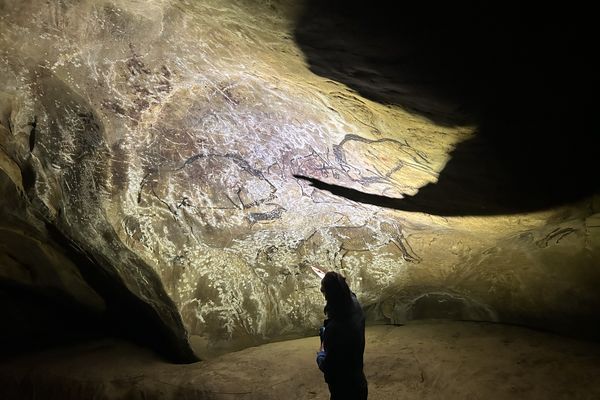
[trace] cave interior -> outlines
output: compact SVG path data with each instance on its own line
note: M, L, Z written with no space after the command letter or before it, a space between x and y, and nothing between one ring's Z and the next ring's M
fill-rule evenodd
M597 22L592 7L566 4L527 6L517 2L418 2L339 0L153 0L146 3L132 0L0 0L0 311L0 398L238 398L289 399L326 398L327 388L314 362L324 303L311 265L343 274L360 301L367 318L366 370L372 398L598 398L600 365L600 184L597 171Z

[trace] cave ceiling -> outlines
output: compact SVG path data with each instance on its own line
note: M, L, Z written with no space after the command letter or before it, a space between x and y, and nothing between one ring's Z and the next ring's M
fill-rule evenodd
M497 98L481 93L487 77L470 70L469 46L459 48L462 64L454 64L451 52L422 78L414 75L429 59L404 42L382 60L374 42L389 46L386 30L352 24L352 13L332 29L328 10L307 1L308 9L294 2L206 1L0 1L0 180L3 190L0 233L2 281L30 287L54 287L94 312L132 300L165 326L182 355L187 333L201 344L232 340L254 342L310 333L321 322L323 302L311 264L345 274L373 321L402 323L410 319L440 317L524 323L559 330L574 323L587 327L597 313L600 206L590 168L589 146L576 134L586 126L573 116L574 134L556 142L565 122L541 117L559 113L533 106L531 119L521 105L497 107L512 95L504 79L494 83L494 88L505 88ZM63 263L64 248L80 257ZM403 64L402 49L419 62ZM45 256L33 260L27 253L44 250ZM440 86L437 81L450 82L457 75L459 84ZM488 53L480 68L494 63ZM584 152L578 159L567 147Z

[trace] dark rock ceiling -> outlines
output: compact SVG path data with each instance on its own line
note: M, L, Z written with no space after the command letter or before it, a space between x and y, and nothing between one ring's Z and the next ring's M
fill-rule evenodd
M366 5L363 1L309 1L294 30L296 40L306 56L310 69L317 74L344 83L365 97L384 104L401 106L442 125L477 124L476 134L455 147L437 181L422 187L416 195L393 201L383 198L386 207L445 215L483 215L528 212L572 202L598 192L600 182L595 176L595 140L599 130L593 94L598 87L597 64L592 50L597 39L590 10L550 5L542 8L507 2L490 2L483 4L462 1L442 4L427 2L396 2L377 0ZM377 205L378 199L371 197L370 201Z

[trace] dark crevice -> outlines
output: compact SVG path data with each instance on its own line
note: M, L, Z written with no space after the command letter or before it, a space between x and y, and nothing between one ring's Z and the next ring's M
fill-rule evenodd
M26 193L34 187L36 179L36 173L32 165L28 162L23 166L23 167L21 171L22 177L23 187Z
M37 124L37 120L34 116L34 118L30 125L31 129L30 128L29 141L29 148L30 152L33 152L36 142L36 136L37 130L36 132Z

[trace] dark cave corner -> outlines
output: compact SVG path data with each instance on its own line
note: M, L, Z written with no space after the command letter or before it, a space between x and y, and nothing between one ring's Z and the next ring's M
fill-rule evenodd
M110 336L122 338L152 349L167 361L175 363L191 363L199 360L194 354L187 342L183 341L179 334L186 331L177 311L176 327L168 326L161 318L152 305L132 293L119 276L112 272L105 266L111 263L107 260L98 260L95 256L84 251L76 245L58 229L48 223L47 228L53 240L60 244L70 259L74 261L87 283L105 300L107 309L105 328ZM154 283L159 285L160 299L150 299L154 301L161 300L176 311L176 306L164 291L158 277Z
M0 283L0 307L3 317L3 327L0 336L0 358L7 358L35 352L59 346L98 339L109 336L104 314L95 312L81 305L63 292L58 290L34 288L3 279Z
M0 280L0 290L1 308L3 315L3 328L0 334L0 357L12 357L58 347L110 338L126 340L152 350L165 361L181 364L197 362L199 360L178 334L184 329L182 325L176 329L166 324L160 317L152 306L132 293L117 275L109 272L95 257L81 249L56 227L47 223L46 228L49 235L46 245L57 249L76 265L85 281L104 301L106 309L100 310L87 306L61 289L48 286L31 285L7 279ZM35 273L41 268L24 266Z
M496 2L481 4L464 1L451 3L415 2L313 0L308 2L296 25L295 38L314 73L343 83L363 96L380 103L399 106L441 125L475 124L478 128L475 136L457 145L437 182L425 186L414 196L395 200L352 192L352 199L367 195L370 203L408 211L417 211L440 215L495 215L537 211L577 201L600 192L600 183L594 168L595 142L599 127L593 97L598 87L598 64L594 57L596 30L590 9L546 4L542 7L527 7L515 2ZM386 132L392 138L395 132Z

